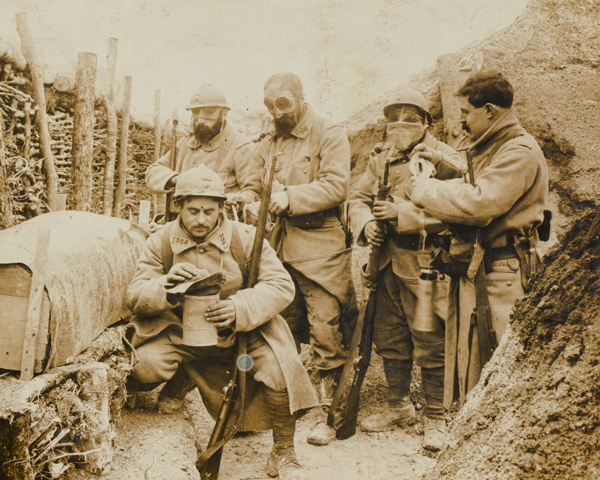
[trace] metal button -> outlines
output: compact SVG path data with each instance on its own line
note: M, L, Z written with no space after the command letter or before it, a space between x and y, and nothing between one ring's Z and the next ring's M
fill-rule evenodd
M303 173L305 173L306 174L308 170L308 169L305 168L303 171Z
M507 281L507 286L511 286L512 285L512 281Z
M198 253L203 254L207 251L206 250L205 248L198 248Z

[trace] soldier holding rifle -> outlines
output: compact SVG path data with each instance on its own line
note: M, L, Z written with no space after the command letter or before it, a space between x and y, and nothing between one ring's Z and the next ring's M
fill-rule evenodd
M447 282L439 278L433 282L433 289L426 298L419 298L420 278L425 274L431 281L428 260L439 233L447 228L443 223L415 208L406 195L406 189L414 175L431 175L440 179L452 178L460 175L465 166L459 154L447 145L437 140L426 130L431 118L425 97L413 90L405 90L390 100L383 110L387 121L386 142L376 146L364 174L349 197L350 216L356 241L359 245L370 245L379 252L378 265L368 265L379 274L367 280L375 283L375 297L370 300L375 302L373 339L379 355L383 357L384 369L388 385L388 402L383 411L365 418L361 423L361 430L371 432L384 431L395 425L409 425L415 422L415 409L409 397L413 359L421 368L426 403L425 410L425 434L424 447L431 450L439 450L445 444L445 429L443 399L444 359L444 326L447 310ZM385 170L389 170L389 197L378 199L378 192ZM419 315L418 310L428 311Z
M482 367L491 356L495 344L499 342L506 328L513 303L526 293L529 280L537 271L539 259L536 249L540 238L546 239L549 232L549 219L545 211L548 199L548 173L545 158L535 139L520 125L513 109L513 87L500 72L483 72L470 76L458 92L462 127L472 143L467 152L470 172L463 178L444 182L434 178L415 178L408 189L412 203L428 214L452 225L452 241L449 246L450 270L453 276L449 322L457 322L458 335L448 345L457 361L446 364L449 371L446 388L449 394L447 401L452 400L454 372L458 373L460 397L463 402L466 394L479 380Z
M225 192L227 196L227 203L231 204L256 201L258 197L249 186L248 180L253 177L249 174L249 162L254 146L250 139L233 128L227 121L227 113L230 108L222 92L210 84L204 84L192 96L187 109L192 113L192 132L177 143L175 159L173 157L173 148L147 169L145 179L150 192L158 194L172 192L176 185L180 174L191 168L203 165L218 173L225 186ZM167 205L168 210L172 207Z
M342 319L357 315L351 275L351 252L342 206L348 194L350 175L350 146L346 133L342 127L316 114L310 105L304 102L303 89L300 79L292 73L280 73L269 78L264 87L264 103L273 118L274 131L262 140L252 156L252 172L267 178L269 159L276 153L278 157L275 174L276 186L270 204L270 212L277 220L270 241L294 281L296 292L295 300L282 314L290 326L299 347L300 343L310 343L313 351L314 365L318 371L320 400L325 409L330 403L346 357L344 346ZM335 431L321 421L309 436L308 442L320 445L326 444L335 439Z
M254 227L229 220L224 213L225 189L220 177L202 164L179 175L173 199L180 212L176 220L150 236L138 262L138 269L127 291L128 305L136 317L128 326L125 335L135 350L135 362L128 383L128 391L131 396L136 390L148 390L173 377L182 364L193 377L209 413L216 418L222 403L221 390L228 382L233 360L239 369L249 372L248 391L252 391L250 383L258 384L256 394L248 395L242 424L238 423L238 430L258 430L273 428L273 449L267 463L267 474L286 480L301 480L306 478L294 452L295 421L298 414L318 404L311 382L296 352L294 341L286 322L278 315L292 300L294 293L293 281L266 240L253 247L255 235L262 238ZM206 319L218 328L214 346L192 346L187 342L185 317L187 297L183 302L184 322L182 323L182 295L165 290L165 285L193 287L196 279L209 278L208 274L222 277L219 299L207 309ZM249 289L247 262L252 267L259 259L256 284ZM237 357L236 339L244 336L247 352ZM217 478L218 464L216 472L203 474L202 478Z

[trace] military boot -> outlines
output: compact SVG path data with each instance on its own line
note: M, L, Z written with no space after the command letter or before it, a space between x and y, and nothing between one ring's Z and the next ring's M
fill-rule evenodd
M412 365L412 360L401 360L389 359L384 357L383 360L386 377L388 385L388 397L387 404L382 411L368 417L363 420L360 424L362 430L368 432L380 432L392 429L395 425L406 426L414 424L416 420L416 415L414 407L409 396Z
M423 448L432 451L439 451L446 445L446 426L444 418L445 409L443 405L444 385L444 366L435 368L421 368L424 392L426 405L424 411L425 415L424 420L424 439Z
M197 386L194 383L190 378L182 365L180 365L172 378L166 382L158 397L157 405L156 405L159 412L165 414L174 414L180 410L187 394Z
M343 365L330 370L323 370L319 372L319 377L318 391L321 407L321 418L326 419L330 407L343 370ZM308 443L321 446L329 444L336 439L336 433L335 429L327 425L324 420L318 422L309 435L307 439Z
M269 388L265 388L265 395L267 404L270 411L273 428L273 447L268 459L266 467L266 472L270 477L275 477L279 476L279 480L307 480L304 470L297 458L294 446L295 424L295 418L290 412L289 397L286 389L280 390L274 390Z
M129 409L134 409L136 406L138 392L143 384L137 379L130 376L127 378L126 385L126 398L125 407Z

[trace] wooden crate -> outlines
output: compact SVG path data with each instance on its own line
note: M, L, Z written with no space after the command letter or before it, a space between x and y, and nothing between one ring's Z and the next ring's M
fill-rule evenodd
M31 272L21 264L0 264L0 368L20 371L23 354L23 349L32 277ZM42 370L47 359L48 350L50 315L50 303L48 295L44 290L35 357L35 372L38 373Z

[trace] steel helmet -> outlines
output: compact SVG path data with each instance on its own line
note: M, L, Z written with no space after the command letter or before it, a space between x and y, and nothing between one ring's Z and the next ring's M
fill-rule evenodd
M406 89L394 95L383 108L383 114L387 117L390 109L395 106L400 105L412 105L417 107L423 111L426 115L429 123L432 123L432 119L427 102L423 95L417 91L412 89Z
M218 174L202 164L196 167L187 170L180 174L177 180L174 196L175 199L187 196L195 196L210 197L226 199L224 184Z
M221 107L230 110L225 97L221 91L212 85L205 83L193 94L190 100L190 104L185 109L188 110L205 107Z

